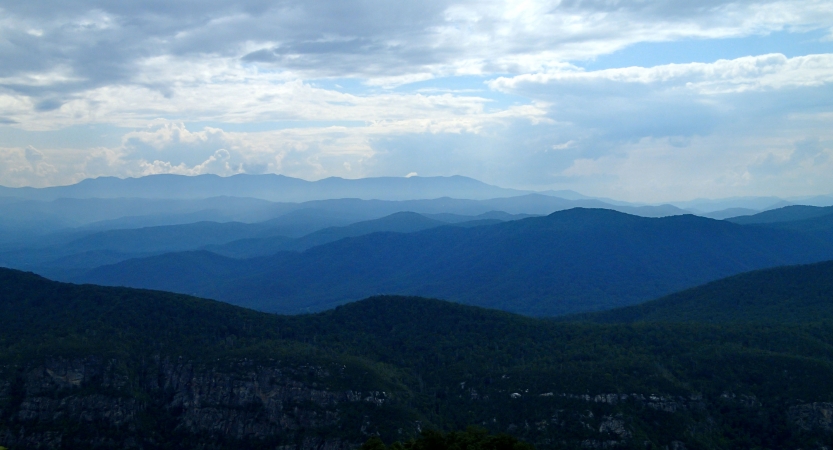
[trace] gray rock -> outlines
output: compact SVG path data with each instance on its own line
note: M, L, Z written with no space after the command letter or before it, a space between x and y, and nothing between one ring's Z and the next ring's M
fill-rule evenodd
M804 404L791 407L788 412L788 416L791 422L795 424L800 429L805 431L820 430L827 432L833 431L833 403L817 402L816 403Z

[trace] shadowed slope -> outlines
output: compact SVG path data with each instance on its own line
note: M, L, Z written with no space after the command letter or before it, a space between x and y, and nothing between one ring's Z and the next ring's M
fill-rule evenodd
M320 310L371 295L383 293L427 296L532 315L553 315L603 309L636 303L737 273L774 266L812 262L833 258L833 245L792 231L743 226L694 216L678 216L655 219L642 218L608 210L578 208L545 216L474 228L440 227L408 234L376 233L317 246L297 255L285 254L254 260L232 261L205 272L183 266L173 278L166 260L174 255L132 260L96 269L78 279L101 284L168 289L205 296L264 310L291 313Z
M567 318L603 323L664 322L733 323L802 323L833 320L833 260L816 264L782 267L745 273L716 281L638 305L597 313Z

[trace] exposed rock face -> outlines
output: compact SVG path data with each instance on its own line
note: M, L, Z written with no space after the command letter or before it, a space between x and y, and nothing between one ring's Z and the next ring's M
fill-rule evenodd
M586 394L580 395L563 393L558 395L559 397L586 401L587 402L614 405L628 402L641 405L656 410L671 413L686 410L701 410L706 408L701 394L692 394L689 398L681 397L662 396L653 394L647 395L635 393L633 394L604 394L590 395ZM543 397L550 397L554 395L552 392L539 395Z
M626 428L624 420L619 417L604 416L599 428L599 433L611 433L617 436L621 439L626 439L631 437L631 432Z
M260 448L287 450L345 450L357 447L371 435L385 429L395 437L406 438L426 423L412 408L404 416L397 396L407 391L386 392L377 381L359 386L342 374L345 366L272 362L266 364L243 360L210 365L160 357L129 363L92 357L72 360L54 359L29 367L0 367L0 445L15 449L98 448L197 448L206 450ZM729 407L741 414L759 414L763 404L753 396L728 393L706 399L699 393L686 396L653 394L576 394L560 393L529 394L529 389L491 390L460 383L442 409L477 410L482 419L471 420L495 431L509 432L536 444L540 448L663 448L679 450L690 447L702 448L696 437L715 435L714 404ZM826 438L833 430L833 403L811 403L777 409L779 420L789 419L794 430ZM649 442L646 438L643 418L647 413L652 424L681 424L677 429L666 431L666 438ZM439 409L440 389L430 394L431 406ZM514 405L523 406L511 414L500 414Z
M333 409L340 401L349 401L348 394L321 390L287 378L279 368L258 368L242 374L233 374L196 370L189 364L181 365L164 362L162 369L162 390L175 392L167 407L184 410L181 417L183 427L192 432L205 432L239 439L262 438L300 429L314 429L337 423L337 414ZM306 403L305 409L291 406Z
M833 431L833 403L826 403L818 402L791 407L788 414L791 421L803 431L812 431L819 430L827 432Z
M604 441L588 439L580 442L580 447L584 449L614 449L622 446L622 443L618 441Z
M227 370L197 367L188 362L157 359L147 364L145 373L129 376L116 362L88 358L75 360L51 360L38 367L23 369L15 381L0 386L7 423L0 423L0 444L14 448L64 448L74 437L55 432L38 432L56 425L83 430L84 442L118 448L144 447L142 438L134 435L144 422L151 421L169 433L178 433L203 448L216 448L219 442L272 442L277 446L301 449L336 450L355 447L361 441L344 439L350 432L335 435L330 431L343 426L338 408L344 403L358 403L361 407L373 409L383 408L386 398L385 392L328 391L320 382L331 376L322 366L285 367L278 365L266 367L245 363ZM165 438L161 436L145 437L146 445ZM361 435L357 428L351 434Z
M67 418L89 423L104 423L117 428L133 423L136 419L137 414L143 411L143 406L133 399L116 398L93 394L85 396L71 396L60 399L54 399L46 397L34 397L25 399L20 403L17 419L22 422L48 423Z

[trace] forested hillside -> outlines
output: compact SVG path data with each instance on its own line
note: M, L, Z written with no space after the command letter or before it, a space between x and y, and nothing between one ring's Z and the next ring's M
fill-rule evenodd
M472 228L438 227L412 233L375 233L321 245L299 253L281 253L257 259L225 259L209 253L175 253L127 261L98 268L73 279L77 281L167 290L203 296L265 311L288 313L318 311L376 294L421 295L535 316L546 316L606 309L640 302L741 272L780 265L815 262L833 258L833 243L799 231L740 225L688 215L649 219L607 210L577 208L548 215Z
M375 297L315 315L279 316L254 312L218 302L160 292L55 283L31 274L0 269L0 445L15 448L99 447L104 448L156 447L255 448L288 445L301 449L351 447L378 433L385 442L404 440L425 428L453 430L475 425L517 436L541 448L671 448L811 448L833 444L829 419L833 405L833 328L829 323L756 326L693 324L603 325L553 322L439 301L410 297Z
M659 299L628 307L590 314L565 318L565 320L585 320L602 323L665 322L779 324L833 321L833 260L816 264L782 267L744 273L669 295Z

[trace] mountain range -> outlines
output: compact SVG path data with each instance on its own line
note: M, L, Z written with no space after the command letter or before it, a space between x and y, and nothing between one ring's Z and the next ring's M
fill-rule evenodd
M291 238L327 227L380 218L398 212L415 212L423 214L446 214L472 216L496 211L511 214L528 214L541 215L575 207L606 208L643 216L658 217L686 213L670 205L656 206L614 206L597 200L571 200L538 194L528 194L514 197L478 200L443 197L429 199L396 201L341 198L294 203L279 203L251 198L217 197L198 199L100 198L64 198L47 201L6 198L0 199L5 214L0 217L0 246L27 246L41 242L50 235L87 233L106 230L172 225L184 225L202 221L255 223L269 221L294 221L293 216L327 216L327 220L320 224L309 222L309 226L288 230Z
M721 221L697 218L676 207L613 204L567 192L535 193L486 199L442 198L405 200L342 198L293 202L275 202L258 198L226 197L190 198L218 194L261 195L280 186L311 186L309 182L273 176L203 177L162 176L137 179L99 179L50 190L17 189L13 192L44 198L54 195L168 195L172 198L61 198L53 200L2 198L5 213L0 219L0 265L29 270L60 280L163 289L204 296L269 311L293 313L315 311L376 294L425 295L536 316L560 315L630 305L736 273L787 264L809 263L833 257L833 215L830 207L792 206L756 213L750 209L708 213L714 216L744 213ZM315 186L381 186L421 186L422 192L451 192L462 185L495 196L491 186L461 177L333 180ZM309 192L330 192L321 187Z
M186 176L162 174L133 178L122 178L106 177L87 179L73 185L42 188L12 188L0 187L0 196L17 197L35 200L53 200L61 198L143 198L198 199L223 196L261 199L276 202L295 202L339 198L352 198L390 200L407 200L446 197L473 199L487 199L523 195L531 192L492 186L464 176L438 177L387 177L352 179L333 177L315 181L308 181L276 174L252 175L242 174L225 177L210 175Z
M800 231L736 224L688 215L659 218L644 218L608 210L576 208L544 216L470 227L442 226L409 233L372 233L323 244L298 252L287 251L257 258L233 259L205 251L166 254L129 260L97 268L68 279L79 282L157 289L199 295L265 311L295 313L320 310L375 294L423 295L535 316L547 316L605 309L632 304L734 274L755 269L833 259L833 242Z
M72 185L41 188L24 187L16 188L0 186L0 197L45 201L69 198L79 199L96 198L102 199L127 198L194 200L215 197L231 197L260 199L275 202L300 203L313 200L348 198L388 200L407 200L430 199L445 197L481 200L520 196L537 191L502 188L462 176L436 177L384 177L349 179L334 177L313 181L272 174L253 175L241 174L225 177L210 174L191 176L161 174L134 178L105 177L86 179ZM833 196L822 196L785 198L773 197L741 197L722 199L700 199L672 202L674 206L689 213L726 215L725 211L740 210L756 212L794 204L821 206L833 206ZM612 206L646 206L612 199L586 196L569 190L544 190L536 193L568 200L597 200Z
M239 258L267 255L286 250L300 250L339 239L379 231L408 232L451 223L461 226L472 226L522 218L530 215L515 215L494 211L473 216L445 213L422 215L410 212L399 212L381 218L354 222L357 217L374 216L379 208L370 208L365 212L360 211L363 202L344 201L330 204L352 203L358 207L351 213L344 214L338 210L305 208L292 210L276 218L255 223L200 221L186 224L130 228L100 229L96 227L69 230L41 236L26 245L17 240L0 253L0 264L32 270L56 276L63 271L77 271L138 257L177 251L205 249L216 253Z

